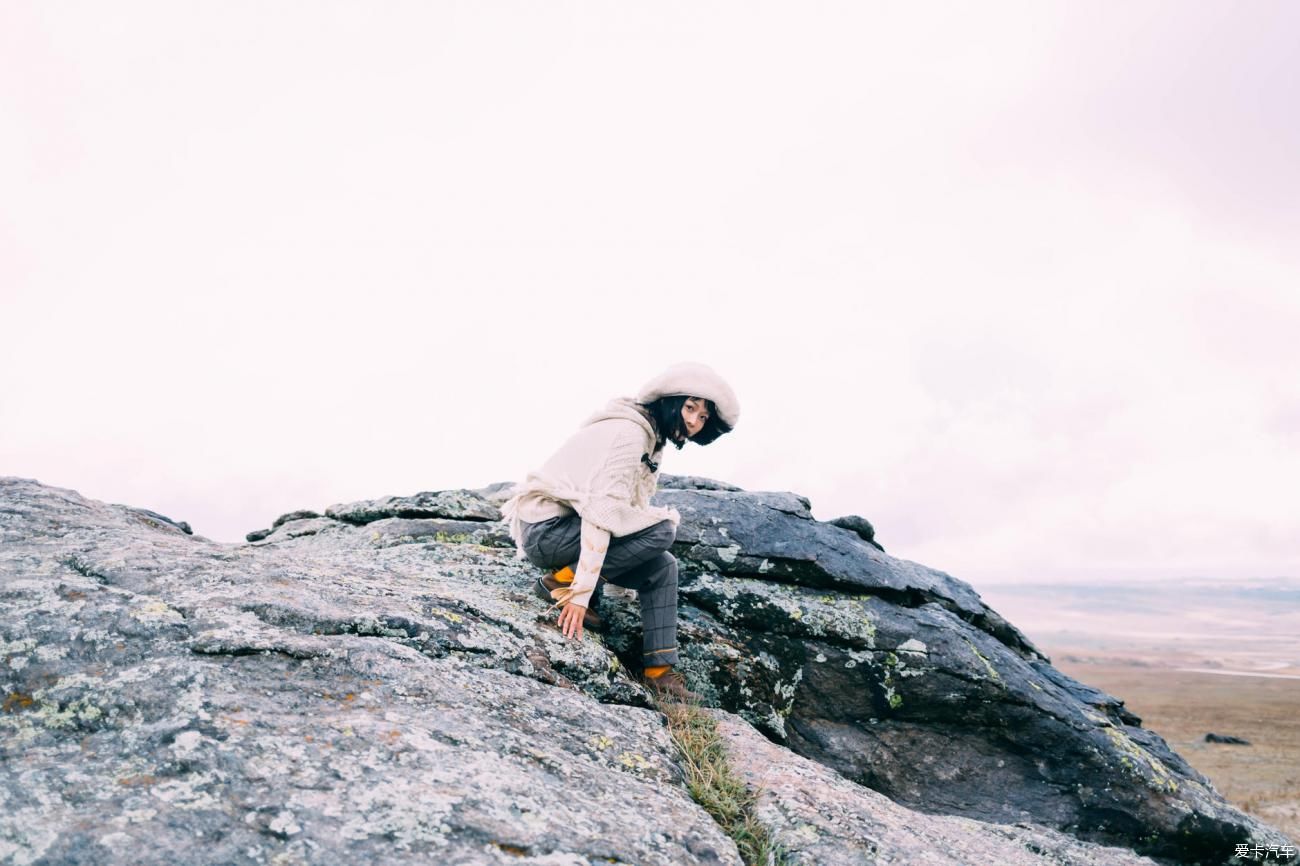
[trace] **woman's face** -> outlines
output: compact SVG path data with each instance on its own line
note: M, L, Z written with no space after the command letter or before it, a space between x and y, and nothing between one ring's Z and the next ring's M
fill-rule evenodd
M688 397L682 408L682 414L688 437L693 437L703 428L709 417L706 400L698 397Z

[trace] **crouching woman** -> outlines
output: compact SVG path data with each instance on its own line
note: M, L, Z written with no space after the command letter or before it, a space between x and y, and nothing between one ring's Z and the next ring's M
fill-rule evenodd
M561 606L557 624L566 638L581 639L584 629L601 626L596 609L605 582L638 591L643 634L643 681L657 694L683 700L695 699L677 670L677 563L670 551L680 518L676 510L649 505L656 488L663 448L670 443L679 450L689 441L705 446L736 427L740 408L732 388L706 364L676 363L642 387L635 398L617 397L587 419L538 470L530 473L502 508L520 556L551 573L537 580L537 593Z

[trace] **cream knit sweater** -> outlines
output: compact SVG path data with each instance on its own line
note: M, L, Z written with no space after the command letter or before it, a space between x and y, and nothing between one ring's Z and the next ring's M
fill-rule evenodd
M633 398L619 397L588 418L539 470L529 473L522 485L516 485L511 498L501 507L520 558L524 558L521 521L532 523L575 512L581 516L581 548L573 585L553 592L555 600L587 606L600 574L610 538L631 534L668 519L676 526L681 518L675 509L650 506L649 501L656 489L658 473L641 461L644 454L657 464L663 450L654 451L656 437L652 424Z

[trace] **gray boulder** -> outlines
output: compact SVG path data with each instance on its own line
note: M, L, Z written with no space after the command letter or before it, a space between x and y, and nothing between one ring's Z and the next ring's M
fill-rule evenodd
M345 522L360 525L387 518L442 518L464 520L498 521L502 518L499 509L481 495L469 490L450 490L418 493L411 496L389 496L379 499L333 505L326 509L325 516Z
M320 518L322 515L314 511L308 510L298 510L279 516L272 524L272 530L276 529L288 522Z
M566 641L529 587L538 571L516 557L499 521L464 516L479 494L454 490L443 501L472 503L458 516L403 517L392 497L322 517L287 519L260 543L231 546L184 534L172 525L25 479L1 478L0 509L0 863L320 863L739 864L736 846L689 795L676 752L645 692L627 672L640 640L635 601L606 598L607 634ZM843 529L816 522L802 497L696 487L660 492L681 511L683 668L742 746L734 761L760 796L758 816L799 863L909 862L899 827L915 826L927 844L948 846L948 862L1123 864L1143 862L1130 848L1173 862L1227 863L1234 843L1286 844L1280 835L1230 808L1116 700L1064 677L960 580L882 554Z
M663 473L659 476L658 485L660 489L689 489L735 491L741 491L742 488L711 479L695 476L680 476Z
M512 481L492 483L481 488L476 488L470 491L494 505L499 507L513 495L513 489L517 483Z
M682 563L682 666L711 704L740 715L776 742L912 809L1000 823L1030 822L1090 840L1184 863L1223 863L1245 837L1278 839L1282 836L1228 805L1206 780L1116 699L1061 674L1017 629L985 605L971 586L945 573L890 556L853 533L812 519L807 500L788 494L719 491L702 488L659 490L654 503L675 507L682 516L674 549ZM628 653L635 650L635 616L606 610L610 644Z
M157 512L151 510L140 508L131 508L126 505L127 509L137 515L137 517L148 525L152 522L158 522L174 527L179 531L187 535L193 535L193 530L187 522L174 520Z
M832 519L827 523L852 531L862 539L883 552L884 549L875 538L875 530L873 525L866 519L857 515L848 515Z
M293 521L303 521L322 517L317 512L308 510L299 510L282 515L275 520L270 528L255 530L246 534L245 538L249 543L261 541L269 537L280 527L286 523Z

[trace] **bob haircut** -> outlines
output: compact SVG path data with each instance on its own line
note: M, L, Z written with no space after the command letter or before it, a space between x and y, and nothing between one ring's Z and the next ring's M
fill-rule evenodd
M679 432L686 441L693 442L703 446L711 443L725 433L730 432L731 428L719 419L714 401L705 399L708 415L708 419L696 436L687 438L685 422L682 416L682 407L690 397L686 395L673 395L659 398L647 404L641 404L649 415L657 434L656 451L666 442L672 442L679 451L686 443L674 441L674 436Z

